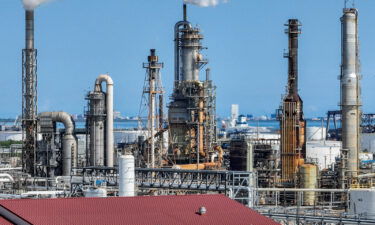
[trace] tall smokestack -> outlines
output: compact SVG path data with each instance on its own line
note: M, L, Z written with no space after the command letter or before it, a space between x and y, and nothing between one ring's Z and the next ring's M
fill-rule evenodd
M300 24L298 20L296 19L290 19L288 23L289 48L288 63L288 91L289 95L298 95L298 37L300 33L301 33L299 28Z
M281 132L281 163L282 181L284 186L295 187L297 179L297 173L300 165L303 164L305 156L305 132L306 122L303 115L303 102L298 93L298 37L301 32L299 27L302 26L297 19L289 19L288 21L286 33L288 34L288 40L289 52L285 56L288 60L288 86L286 95L285 95L279 111L279 116Z
M34 49L34 10L26 10L25 13L26 31L25 29L26 39L26 45L25 43L26 49Z
M183 21L187 21L187 6L184 2L183 7Z
M342 60L340 81L341 91L342 128L342 147L344 154L348 152L347 159L347 176L354 178L358 176L358 154L360 147L360 120L361 116L360 105L361 107L360 98L360 92L359 59L358 27L358 13L356 9L352 8L343 9L343 16L341 17L342 29Z
M23 94L22 105L23 133L24 136L23 141L23 167L24 171L32 175L36 175L36 169L35 164L36 156L37 126L37 76L36 71L37 65L36 63L37 51L34 47L34 10L25 10L25 48L22 53L23 57L23 61L22 78L23 83L22 90Z

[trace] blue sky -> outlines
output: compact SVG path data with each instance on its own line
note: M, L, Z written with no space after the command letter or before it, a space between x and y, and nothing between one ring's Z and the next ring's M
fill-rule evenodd
M340 19L344 0L231 0L227 3L210 8L189 7L188 17L191 23L200 25L205 36L204 45L209 48L203 52L209 59L213 79L217 86L217 113L222 116L229 115L230 104L240 104L240 112L258 115L272 113L278 107L287 81L287 61L283 57L283 53L287 46L287 37L284 33L284 25L289 18L298 18L303 24L300 42L300 56L299 60L300 76L300 95L304 101L305 113L308 117L323 115L330 109L337 109L339 100L339 83L338 79L340 60ZM84 99L85 93L91 89L98 74L109 72L115 81L115 108L127 115L137 115L139 107L145 71L142 67L151 48L156 48L161 61L165 62L165 67L162 71L164 85L169 96L172 90L173 78L173 26L181 17L181 0L57 0L39 7L36 11L36 46L38 50L38 75L39 111L54 111L61 110L71 113L82 113L86 103ZM24 46L24 12L19 0L0 0L0 66L1 70L0 117L16 116L21 110L21 50ZM356 6L359 10L359 27L361 46L363 108L365 112L375 112L375 87L375 29L373 25L375 18L375 1L365 0L356 0Z

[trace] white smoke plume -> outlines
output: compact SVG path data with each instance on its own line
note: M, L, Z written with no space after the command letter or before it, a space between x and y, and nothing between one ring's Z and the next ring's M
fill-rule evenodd
M221 3L225 3L229 1L230 0L184 0L185 4L186 3L197 5L201 7L206 7L219 5L217 4Z
M22 0L23 5L26 10L32 10L39 6L40 5L46 2L50 1L52 0Z

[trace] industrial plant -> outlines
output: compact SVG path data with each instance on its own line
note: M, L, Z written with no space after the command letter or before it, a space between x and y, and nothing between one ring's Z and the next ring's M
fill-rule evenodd
M169 44L174 48L174 65L166 65L158 54L162 51L151 46L149 52L144 53L145 62L139 62L139 69L145 71L144 86L139 88L141 106L136 128L129 129L115 128L115 99L126 98L115 94L118 83L109 73L95 74L89 89L81 98L85 100L84 111L84 127L77 126L77 120L68 112L59 111L45 112L38 109L38 69L37 50L34 43L38 29L34 29L34 18L38 16L36 9L25 6L25 47L22 52L22 113L18 127L0 129L0 133L18 134L20 143L11 145L0 153L0 202L11 199L114 198L119 197L181 195L187 196L223 195L281 224L375 224L375 164L371 145L375 132L374 114L362 113L359 30L358 26L359 10L354 7L345 7L342 12L341 23L341 64L339 74L340 98L336 110L327 112L327 118L321 119L321 126L312 125L315 121L305 118L304 97L299 87L304 74L298 71L302 64L298 59L304 52L299 39L308 34L302 34L302 18L291 18L286 21L280 21L280 28L284 27L288 40L284 57L287 61L286 73L281 71L286 89L279 106L274 105L276 128L249 125L248 117L239 114L239 105L233 105L230 119L219 119L216 110L217 92L224 92L222 87L216 86L218 78L211 72L203 29L189 22L200 18L188 18L190 1L183 1L181 18L171 29L174 35ZM16 224L14 218L3 213L0 208L0 217ZM165 76L173 77L173 85L161 82ZM174 74L161 73L164 69L171 67ZM172 92L168 93L164 85L174 86ZM206 209L202 206L196 214L203 215ZM331 116L335 127L331 127Z

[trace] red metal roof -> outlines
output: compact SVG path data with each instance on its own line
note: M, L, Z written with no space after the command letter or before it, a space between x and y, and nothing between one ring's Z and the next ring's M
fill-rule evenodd
M9 222L9 221L4 218L0 216L0 224L3 225L11 225L13 224Z
M223 195L184 195L182 196L153 196L131 197L105 198L77 198L71 199L9 200L0 201L0 205L27 221L33 224L59 225L60 224L87 224L91 225L100 224L110 224L165 225L179 224L194 225L202 224L207 225L213 224L240 225L273 225L279 224L268 218L265 217L237 202L230 199ZM206 215L198 215L197 212L202 205L207 209Z

